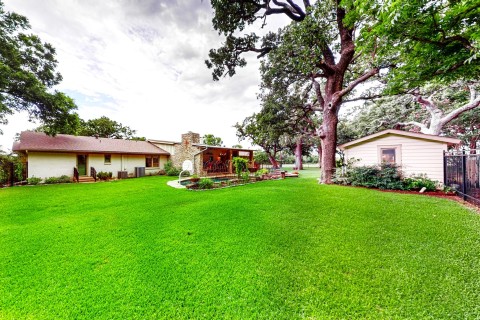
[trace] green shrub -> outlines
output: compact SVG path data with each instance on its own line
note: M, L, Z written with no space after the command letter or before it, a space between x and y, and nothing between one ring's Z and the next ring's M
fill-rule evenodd
M71 183L72 181L70 177L66 175L63 175L58 178L58 183Z
M167 162L164 167L165 172L167 176L178 176L180 173L180 169L176 168L173 164L172 161L167 161Z
M409 190L419 190L425 187L427 192L428 191L435 191L437 188L438 182L432 180L427 178L428 177L425 174L421 175L414 176L404 179L403 183L404 185L404 189Z
M35 185L39 184L42 180L43 179L33 176L32 177L27 179L28 184L31 185Z
M243 172L241 175L241 179L243 183L249 183L250 181L250 177L249 172Z
M247 171L248 164L248 160L245 159L240 157L234 157L232 160L237 176L239 180L241 176L241 173Z
M212 180L208 178L201 178L198 183L198 188L201 189L210 189L212 188L214 183L213 180Z
M362 166L350 168L345 174L337 173L333 180L335 183L342 184L349 184L353 186L361 186L370 188L391 189L395 189L402 190L404 187L401 172L397 166L385 164L380 167L376 166Z
M44 182L46 184L55 184L59 183L59 178L57 177L48 177L50 178L46 178Z
M268 169L264 168L260 169L255 172L255 176L261 176L268 173Z
M112 172L105 172L101 171L97 173L97 178L101 180L108 180L112 178L113 174Z

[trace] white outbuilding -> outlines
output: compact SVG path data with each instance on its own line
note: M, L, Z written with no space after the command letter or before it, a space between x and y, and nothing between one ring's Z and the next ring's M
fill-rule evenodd
M355 159L354 166L375 165L379 165L385 163L395 164L399 166L407 177L413 175L426 174L429 179L444 182L444 171L443 166L444 152L449 148L458 146L462 140L452 138L398 130L388 129L338 146L344 152L345 160Z

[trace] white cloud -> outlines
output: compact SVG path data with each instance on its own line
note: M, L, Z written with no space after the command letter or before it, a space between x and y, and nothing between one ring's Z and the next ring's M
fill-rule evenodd
M23 0L5 3L6 10L13 11L28 17L32 26L31 32L39 35L43 40L52 44L57 50L58 69L64 78L58 89L73 97L79 107L78 112L83 119L97 118L104 115L136 130L138 135L156 139L179 140L180 134L191 130L202 134L211 133L222 138L227 146L238 143L233 125L260 108L256 95L259 83L258 62L253 55L248 56L249 66L239 70L233 78L226 78L218 82L212 82L211 71L204 65L209 49L218 47L222 39L213 28L211 22L212 10L208 1L174 0L103 0ZM25 121L25 116L20 115L12 117L9 125L0 127L5 133L0 139L0 145L5 149L10 148L14 133L35 126Z

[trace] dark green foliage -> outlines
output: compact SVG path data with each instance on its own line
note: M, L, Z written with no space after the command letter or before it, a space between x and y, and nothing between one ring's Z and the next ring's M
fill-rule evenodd
M167 176L177 176L180 174L181 170L178 168L174 167L173 162L171 161L166 161L168 162L164 165L164 169L165 171Z
M203 137L203 143L207 145L214 146L221 146L223 142L221 138L220 137L216 137L212 134L205 134Z
M101 180L108 180L112 178L113 174L112 172L105 172L101 171L97 173L97 178Z
M380 167L376 166L359 166L350 168L345 175L338 174L333 181L339 184L348 184L354 186L360 186L369 188L390 189L402 190L404 186L402 182L402 177L401 172L397 166L384 164Z
M50 177L45 179L44 182L46 184L54 184L65 183L69 183L71 182L71 178L70 177L66 175L63 175L59 177Z
M101 116L103 117L86 121L81 120L80 128L77 135L88 136L94 136L107 138L122 139L138 140L142 141L146 138L139 137L135 137L136 130L132 130L131 128L115 121L105 116Z
M419 190L425 187L427 192L428 191L435 191L437 188L438 182L436 182L427 178L426 175L420 175L416 176L410 177L404 179L403 183L404 185L404 189L409 190Z
M31 185L35 185L39 184L42 180L41 178L35 177L34 176L32 177L27 179L28 184Z
M246 171L247 170L248 160L245 159L240 157L234 157L232 160L235 170L236 173L238 178L240 179L241 173Z
M31 117L38 119L44 124L44 131L49 134L70 130L78 124L78 115L70 112L77 108L73 100L64 94L51 89L63 79L56 70L57 64L55 57L55 50L49 43L44 43L35 35L23 33L31 28L27 18L12 12L5 12L3 2L0 1L0 93L0 123L7 123L6 116L19 111L27 111Z
M208 178L201 178L198 182L198 189L212 189L214 183L212 179Z

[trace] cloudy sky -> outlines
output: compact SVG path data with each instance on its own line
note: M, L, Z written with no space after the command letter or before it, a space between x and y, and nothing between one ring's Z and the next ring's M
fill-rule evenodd
M209 133L222 138L225 145L230 146L238 143L233 125L260 109L259 103L256 99L259 81L258 64L254 55L248 57L249 65L232 78L225 78L219 82L214 82L204 62L210 48L217 48L223 39L212 29L212 10L208 0L31 0L4 0L5 9L24 15L30 20L31 32L40 36L42 40L50 43L57 49L58 71L63 75L63 81L56 89L65 92L77 102L79 116L85 120L105 116L137 130L137 135L155 139L179 141L181 132L194 131L203 135ZM9 124L0 128L4 133L0 138L0 148L10 151L15 133L38 126L29 122L27 115L17 114L9 119ZM250 146L245 140L241 145Z

